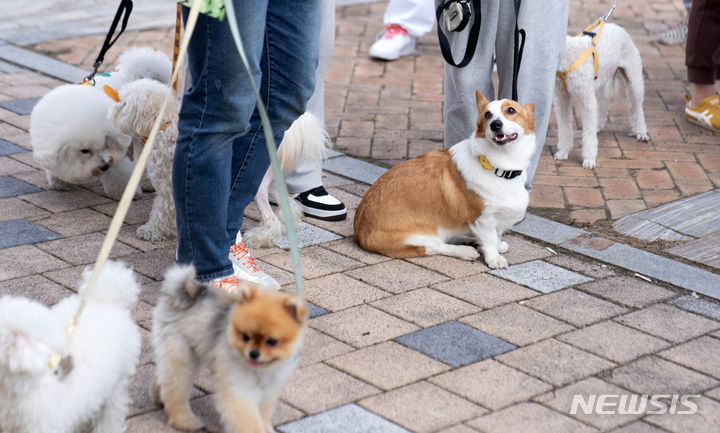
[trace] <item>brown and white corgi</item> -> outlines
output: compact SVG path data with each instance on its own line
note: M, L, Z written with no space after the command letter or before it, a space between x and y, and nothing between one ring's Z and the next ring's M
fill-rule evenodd
M355 240L362 248L392 257L411 257L441 254L474 261L479 255L478 251L471 245L457 245L449 242L472 234L480 245L486 264L492 268L507 268L507 260L499 254L508 250L508 244L500 239L504 231L524 218L529 199L525 186L526 172L536 148L535 134L534 104L523 105L506 99L489 102L480 92L476 91L478 112L477 129L473 135L450 148L433 151L394 166L373 184L363 198L356 212L354 224Z

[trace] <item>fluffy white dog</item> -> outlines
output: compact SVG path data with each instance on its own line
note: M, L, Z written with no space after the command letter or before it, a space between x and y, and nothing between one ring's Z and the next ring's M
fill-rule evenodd
M597 132L604 127L611 97L617 84L621 84L626 88L632 134L638 141L649 141L643 110L644 86L642 75L642 62L639 52L626 31L615 24L607 23L601 33L597 45L598 64L597 79L594 79L594 69L592 57L588 58L578 69L567 73L564 84L561 78L556 78L554 104L558 127L558 149L554 155L556 160L566 160L573 147L573 107L580 111L582 126L582 166L587 169L595 168L598 147ZM570 66L592 44L592 36L567 36L564 54L559 71L567 71Z
M321 120L316 116L307 111L291 124L290 128L285 133L283 139L278 149L278 157L283 173L289 173L300 161L309 160L321 161L330 147L331 142ZM275 202L279 204L278 191L274 184L275 179L270 166L265 174L257 193L255 199L261 215L261 224L247 231L244 237L245 241L250 248L269 247L273 245L274 240L286 233L286 228L282 221L282 214L279 208L277 214L273 212L269 202L269 194L273 195ZM291 210L294 220L298 225L302 213L295 200L290 199Z
M69 184L81 184L100 180L107 195L118 200L122 194L133 167L131 160L127 156L131 138L120 132L107 117L107 112L114 102L113 98L117 90L122 84L140 78L147 77L170 82L171 62L164 53L148 48L134 48L122 54L117 69L111 73L96 75L96 85L64 85L52 90L41 98L31 113L30 134L34 157L45 170L50 187L54 189L68 189Z
M118 262L108 262L102 270L74 332L69 339L65 333L65 326L76 311L80 299L77 295L69 297L50 308L25 298L8 296L0 299L0 430L6 433L74 433L78 432L117 433L124 431L129 399L128 387L134 373L141 346L141 336L130 312L140 290L131 269ZM72 358L72 366L65 362L54 372L48 366L50 355L58 351ZM91 271L86 269L80 293L84 291Z
M175 208L172 192L172 164L177 136L177 115L180 104L172 94L163 116L161 125L148 160L147 173L156 194L148 222L137 229L137 234L140 238L151 241L159 241L176 236ZM171 92L168 86L152 79L140 79L126 84L120 88L119 95L120 102L116 103L109 111L109 117L120 131L133 137L133 143L137 145L132 153L137 157L160 111L161 106L167 95Z

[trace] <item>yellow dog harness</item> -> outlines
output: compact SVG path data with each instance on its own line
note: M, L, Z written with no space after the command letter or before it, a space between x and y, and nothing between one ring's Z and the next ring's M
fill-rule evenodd
M561 80L563 87L567 90L566 78L569 74L577 69L591 56L593 57L594 78L597 78L598 74L598 65L597 44L601 33L605 23L604 17L599 18L582 32L577 36L587 35L592 37L592 42L590 46L584 50L581 54L570 66L566 71L556 71L557 77ZM597 28L595 32L592 31Z

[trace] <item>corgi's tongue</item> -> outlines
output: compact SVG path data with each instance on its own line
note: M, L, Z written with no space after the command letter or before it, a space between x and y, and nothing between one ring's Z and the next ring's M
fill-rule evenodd
M493 137L493 141L497 144L502 145L517 139L518 133L514 133L509 135L502 134L498 134Z

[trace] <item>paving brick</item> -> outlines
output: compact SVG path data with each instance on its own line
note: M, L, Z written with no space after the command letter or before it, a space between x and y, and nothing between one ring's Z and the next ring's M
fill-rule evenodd
M426 382L419 382L381 395L362 400L360 405L415 432L422 433L430 433L479 416L487 412L486 410L438 387Z
M278 427L278 431L282 433L334 433L342 431L348 433L374 433L378 432L397 433L410 433L405 429L400 427L354 404L350 404L324 412Z
M447 322L442 324L414 332L395 339L395 341L408 347L419 351L431 357L456 367L465 365L494 356L515 348L515 346L507 342L466 325L458 322Z
M530 201L529 206L532 208L564 208L565 206L562 188L557 186L537 184L533 188L532 192L530 195Z
M602 193L600 189L592 188L565 187L564 192L569 204L577 206L590 207L599 207L603 205L604 201Z
M429 288L423 288L411 291L370 303L374 307L394 315L423 327L427 327L468 315L480 311L478 307Z
M434 284L449 279L440 274L401 260L392 260L346 272L347 275L386 291L397 294L417 288Z
M673 394L699 394L718 385L718 381L710 377L688 369L679 365L654 356L649 356L617 368L610 372L604 379L639 394L655 395L653 394Z
M361 266L362 263L318 246L314 246L303 249L300 259L303 277L311 279L337 272L341 272ZM293 272L293 265L291 256L287 253L280 253L263 257L262 261L273 265L289 272Z
M573 327L536 311L517 304L509 304L463 318L461 321L485 332L503 339L518 346L522 346L542 340L564 332L571 331Z
M643 355L656 352L669 346L667 342L611 321L604 321L582 329L556 337L560 340L610 360L619 363L626 363Z
M610 212L611 219L617 219L630 214L646 209L646 205L644 201L637 199L632 200L607 200L606 205Z
M524 401L536 395L551 389L551 385L543 382L514 369L508 367L493 360L484 360L447 373L442 374L429 379L430 382L465 397L470 400L494 411L515 403Z
M100 231L107 230L110 224L111 218L104 215L91 209L80 209L52 215L47 218L35 220L36 223L65 237L68 237ZM82 224L77 223L82 220Z
M660 429L656 427L641 421L637 421L620 428L612 430L610 433L665 433L665 431Z
M631 307L639 308L663 300L673 297L675 293L662 287L645 282L639 279L622 276L618 276L581 285L578 288L614 302Z
M552 254L547 249L536 243L528 241L519 237L510 235L506 235L501 238L509 244L508 251L503 255L511 266L513 265L539 259L546 258Z
M73 292L40 275L33 275L8 281L0 281L0 296L4 296L8 295L15 296L20 296L34 300L47 306L51 306L63 299L74 294Z
M509 365L552 384L558 386L564 385L613 367L615 364L564 343L550 339L500 355L496 359L505 364Z
M716 303L704 299L700 299L690 295L685 295L667 302L668 303L692 312L720 321L720 306Z
M366 305L362 305L338 312L322 316L310 321L310 326L344 342L356 347L365 347L403 335L418 330L417 326Z
M680 196L679 191L673 190L661 189L663 190L642 190L641 192L644 200L649 208L651 208L670 202L679 198Z
M432 256L412 258L406 259L409 261L420 266L442 274L454 279L466 277L472 275L479 274L489 269L480 261L471 261L463 260L452 257L440 255L434 255Z
M52 212L60 212L98 205L110 202L110 199L103 196L79 187L74 187L67 191L47 191L26 195L21 198L37 206Z
M462 424L457 424L459 425L456 425L440 431L437 433L477 433L477 431L466 426Z
M631 395L628 391L609 383L593 377L540 396L536 397L535 400L560 412L599 429L604 432L642 417L642 414L618 414L613 411L619 403L621 395ZM586 413L581 405L575 407L575 413L573 413L573 402L579 395L583 401L588 402L592 405L600 395L608 395L617 397L607 399L610 408L608 414L599 414L594 411L594 404L592 413Z
M603 194L606 199L629 199L640 198L640 193L632 178L600 178L600 183L602 187Z
M22 181L9 176L2 176L0 179L0 198L16 197L17 196L34 193L42 191L41 189Z
M432 287L440 291L484 308L492 308L499 305L539 295L537 292L530 290L509 281L486 274L480 274L460 279L458 279L443 283L437 284Z
M575 271L596 279L599 279L616 275L612 268L600 263L583 259L572 255L560 254L562 255L554 255L546 259L547 262Z
M27 152L27 150L8 141L0 138L0 156L4 156L14 154Z
M355 243L353 239L344 239L324 244L323 247L367 264L374 264L390 260L391 258L378 254L366 251L362 249Z
M572 289L567 289L534 298L523 302L523 305L570 323L575 326L583 326L627 312L627 309L576 290Z
M13 112L20 115L29 115L37 102L40 98L21 98L23 99L18 99L0 102L0 107Z
M4 249L18 246L38 243L63 238L59 234L26 220L13 220L11 221L0 222L0 249Z
M389 390L415 382L448 370L448 366L409 348L394 342L386 342L350 353L325 361L330 365L335 367L367 382L383 390Z
M660 356L682 365L712 376L717 379L720 379L720 363L716 362L720 354L720 339L705 336L699 338L659 353Z
M63 268L70 265L57 258L42 251L35 246L26 245L0 250L0 281L5 281L11 279Z
M716 432L720 423L720 403L714 401L703 397L690 400L697 406L697 412L690 415L683 415L667 413L662 415L651 415L647 417L647 422L654 424L675 433L689 432L706 433L712 433ZM683 405L680 410L689 410L687 406Z
M540 260L534 260L534 261L512 266L506 269L491 270L491 274L498 276L529 287L540 292L547 293L567 287L591 281L592 279L582 275L548 263Z
M669 174L666 170L641 170L637 173L636 178L638 185L641 189L671 189L674 187L674 183Z
M565 415L549 409L535 403L525 402L502 410L469 422L466 424L487 433L513 433L522 432L545 433L585 433L598 431Z
M714 330L720 328L720 323L666 304L657 304L641 310L616 318L618 322L625 324L644 331L651 334L673 342L679 342L688 340Z
M332 311L337 311L359 305L390 296L390 294L342 274L332 274L311 280L305 281L305 295L307 299L320 306L328 309Z
M353 347L309 327L305 333L300 355L299 360L299 366L303 367L315 364L331 358L345 354L354 350Z
M283 390L282 399L291 405L309 414L314 414L364 398L378 393L378 389L324 364L317 364L297 370Z
M699 164L692 162L667 162L667 166L674 179L679 180L703 180L708 179L704 171Z
M296 237L298 245L298 248L305 248L309 246L316 245L335 240L341 239L341 236L310 224L302 222L296 226ZM281 249L288 250L290 248L287 236L283 235L274 241L274 245Z

